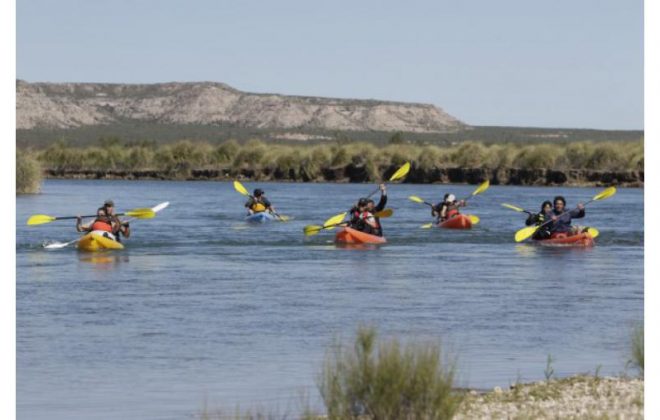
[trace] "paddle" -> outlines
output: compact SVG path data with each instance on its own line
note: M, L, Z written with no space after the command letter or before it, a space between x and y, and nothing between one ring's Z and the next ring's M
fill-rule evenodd
M334 216L326 221L322 226L318 225L308 225L303 228L303 231L306 236L311 236L317 234L322 230L326 229L330 230L337 226L346 224L349 222L342 222L347 213L343 213L338 215ZM384 218L391 217L393 214L393 209L386 209L375 213L373 217Z
M533 215L534 213L532 212L521 208L507 203L502 203L501 205L504 207L511 209L518 212L523 212L529 214L529 215Z
M402 178L406 176L408 173L410 169L410 163L406 162L391 176L387 182L392 182ZM378 192L380 188L378 188L375 190L367 196L368 199Z
M238 192L243 195L251 198L254 199L254 198L247 190L239 181L234 181L233 183L234 189ZM277 217L280 221L285 222L290 220L291 218L289 216L281 215L273 211L270 212Z
M38 225L50 223L57 220L68 220L77 219L79 216L70 216L60 217L38 214L30 217L27 222L27 225ZM140 219L147 219L155 217L155 212L149 208L138 208L125 212L116 214L116 216L129 216ZM84 218L96 217L96 215L80 216Z
M587 229L587 233L589 233L593 239L599 236L599 232L597 229L592 227L588 227Z
M553 220L549 220L544 223L540 225L536 226L532 226L526 227L521 229L516 232L514 238L516 242L521 242L530 237L541 227L553 222ZM584 204L585 206L592 202L606 199L612 196L616 193L616 187L610 187L595 196ZM570 212L566 212L559 216L560 220L564 215L571 213Z
M44 248L49 249L60 249L68 246L79 241L80 237L71 241L63 243L55 242L50 244L44 245ZM157 213L169 206L170 202L163 202L151 208L154 213Z

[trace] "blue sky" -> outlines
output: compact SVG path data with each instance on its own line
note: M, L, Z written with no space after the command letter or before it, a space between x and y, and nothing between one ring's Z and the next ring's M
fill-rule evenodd
M638 0L466 1L287 1L199 1L139 0L129 1L17 0L17 77L29 81L147 83L173 81L220 81L246 91L318 96L385 99L436 104L468 124L617 129L643 129L643 2Z

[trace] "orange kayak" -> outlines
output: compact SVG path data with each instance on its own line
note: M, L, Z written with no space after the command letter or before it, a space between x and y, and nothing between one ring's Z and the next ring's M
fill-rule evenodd
M562 233L556 234L551 239L538 240L533 241L541 245L552 246L564 246L585 247L589 247L595 244L593 237L587 232L581 233L569 236Z
M335 242L343 244L382 244L387 242L385 238L378 236L359 231L349 227L346 227L336 233Z
M472 222L468 216L461 214L459 214L437 225L442 228L457 229L468 229L472 228Z

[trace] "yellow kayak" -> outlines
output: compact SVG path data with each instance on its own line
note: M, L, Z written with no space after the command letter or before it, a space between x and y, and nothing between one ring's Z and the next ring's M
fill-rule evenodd
M106 250L112 250L123 249L124 247L121 243L116 240L114 235L108 232L96 230L85 234L78 242L78 249L84 251L90 252Z

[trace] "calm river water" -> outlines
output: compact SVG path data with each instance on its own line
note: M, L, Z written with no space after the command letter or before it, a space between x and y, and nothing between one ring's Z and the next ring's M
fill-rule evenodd
M470 232L418 228L431 220L427 207L406 200L411 193L435 201L450 190L461 198L475 189L471 185L390 185L389 197L395 216L383 220L388 244L375 250L336 248L331 231L304 239L302 226L321 223L373 189L373 185L259 183L281 213L295 217L291 222L249 226L242 222L244 199L226 182L52 181L44 182L42 195L17 197L17 413L21 419L193 419L205 406L233 411L236 406L296 411L303 392L318 406L315 383L324 353L335 337L350 338L360 323L375 325L382 335L422 341L440 341L458 361L460 386L483 388L543 379L547 355L552 355L558 377L600 368L601 375L622 373L629 357L630 335L635 322L643 320L643 189L620 189L612 199L590 204L583 223L599 228L601 234L594 249L553 249L513 243L513 232L523 225L524 216L500 206L503 201L536 210L542 201L562 193L571 208L602 190L591 188L493 187L470 201L469 213L478 215L482 222ZM119 210L172 202L155 219L132 222L133 234L123 251L91 255L73 249L43 250L42 242L75 240L75 221L60 221L36 227L25 227L27 216L37 213L56 215L92 214L106 198L113 198ZM258 184L244 183L251 190Z

